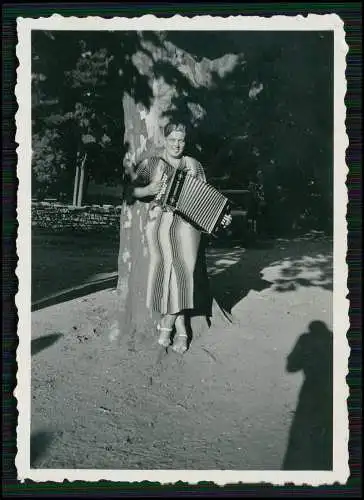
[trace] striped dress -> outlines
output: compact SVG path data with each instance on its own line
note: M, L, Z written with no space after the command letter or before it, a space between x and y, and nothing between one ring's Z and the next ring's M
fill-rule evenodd
M162 314L175 314L185 310L194 309L195 305L194 274L200 246L201 232L187 222L179 215L151 203L148 213L146 228L146 235L150 257L147 284L147 308ZM166 165L157 158L153 157L143 162L137 171L137 178L133 185L146 185L153 181L160 180L163 170L175 168ZM199 162L188 156L181 158L179 167L191 174L205 181L204 169Z

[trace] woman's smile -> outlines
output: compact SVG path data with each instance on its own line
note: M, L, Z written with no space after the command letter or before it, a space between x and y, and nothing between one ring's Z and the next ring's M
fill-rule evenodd
M166 148L167 154L172 155L170 156L176 157L180 156L183 152L185 145L185 133L183 132L177 131L173 131L168 137L166 141Z

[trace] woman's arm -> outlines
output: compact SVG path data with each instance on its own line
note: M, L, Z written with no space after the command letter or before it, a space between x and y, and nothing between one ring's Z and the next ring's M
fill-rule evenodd
M139 199L141 199L150 196L149 191L149 186L145 186L143 187L136 187L132 188L132 192L131 193L134 198Z
M162 186L162 182L160 181L156 181L158 182L153 182L145 186L141 187L134 187L133 191L132 193L135 198L140 199L148 197L155 196L160 190Z
M161 187L161 183L152 181L152 173L154 166L153 162L146 160L140 162L138 166L132 165L130 161L127 159L123 162L128 171L129 180L127 183L126 191L128 200L149 198L155 196L159 191Z
M184 157L186 158L187 168L187 172L194 177L195 177L204 182L206 182L206 178L203 166L202 165L199 161L193 158L189 157Z

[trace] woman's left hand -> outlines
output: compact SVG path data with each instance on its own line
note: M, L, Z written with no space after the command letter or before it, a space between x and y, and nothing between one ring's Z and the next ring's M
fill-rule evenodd
M225 215L223 218L221 223L222 227L226 228L227 227L231 224L232 220L232 216L230 215Z

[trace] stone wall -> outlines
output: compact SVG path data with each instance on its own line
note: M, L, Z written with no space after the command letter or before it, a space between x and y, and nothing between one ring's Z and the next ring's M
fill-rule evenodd
M121 206L105 205L95 205L80 207L76 207L59 203L43 202L32 202L32 227L58 232L66 230L71 230L83 232L112 230L110 231L119 231L119 226Z
M77 207L52 201L32 201L32 227L52 232L72 231L77 232L107 232L119 233L121 205L90 205L81 207ZM246 231L253 221L248 221L246 210L232 210L233 223L225 235L232 234L240 235ZM257 232L255 227L252 232Z

